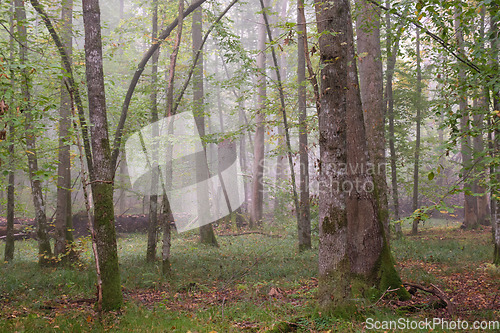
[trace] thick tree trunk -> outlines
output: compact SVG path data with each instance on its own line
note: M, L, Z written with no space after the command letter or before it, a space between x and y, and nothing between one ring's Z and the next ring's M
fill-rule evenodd
M153 263L156 259L156 251L158 235L158 194L157 196L159 177L157 144L154 144L152 154L152 169L151 192L149 203L149 213L147 247L146 260ZM157 92L157 81L158 69L159 49L153 54L152 61L152 65L151 100L151 123L153 124L152 131L152 138L158 137L159 133L158 125L156 123L158 119ZM158 27L158 0L153 0L152 7L153 14L152 21L152 43L157 43Z
M311 229L310 214L309 191L309 168L308 145L307 113L306 102L306 78L305 47L306 25L304 11L304 0L299 0L297 8L298 54L297 80L298 82L298 100L299 122L299 149L300 171L300 206L298 226L299 247L299 251L306 250L311 248Z
M24 112L26 119L25 121L26 141L29 176L31 185L32 196L35 212L35 219L37 227L37 232L39 256L39 265L48 265L51 261L52 254L49 237L47 231L47 222L41 182L36 176L38 169L38 163L36 149L36 135L34 132L32 112L30 102L30 94L29 71L27 66L26 68L28 50L26 45L28 41L26 27L26 14L23 0L15 0L18 37L23 43L20 47L20 64L24 66L21 71L22 75L21 89L22 91L23 101L20 109Z
M414 159L413 188L413 192L412 209L414 213L418 208L419 203L418 199L419 195L419 173L420 151L421 110L422 88L421 66L420 43L420 29L416 27L416 46L417 68L417 86L416 109L416 135L415 144ZM418 226L420 219L416 217L413 222L412 229L412 234L415 235L418 233Z
M203 52L201 52L193 76L193 112L200 137L203 138L205 135L205 126L203 104L204 104L203 75ZM193 49L193 60L196 56L196 53L202 48L202 10L200 6L193 13L192 29ZM196 158L196 171L197 183L202 186L201 182L209 178L207 172L208 172L206 152L206 147L203 142L204 153L202 158ZM212 225L213 224L202 224L200 231L200 242L206 244L218 247L218 245ZM204 189L197 190L198 198L198 219L203 219L207 207L205 206L208 202L207 191Z
M266 56L265 51L266 47L267 33L264 18L262 14L260 22L258 26L258 48L259 52L257 56L257 67L260 72L257 76L257 83L258 87L257 96L257 112L255 118L256 126L256 130L254 138L254 151L252 171L252 185L250 227L251 228L261 224L263 215L263 194L264 188L263 183L264 161L264 130L266 102ZM268 1L266 1L266 7L268 7Z
M96 241L99 258L99 262L102 280L102 304L103 310L112 310L120 308L123 303L117 252L116 236L114 222L113 191L113 181L114 169L111 159L111 152L109 143L104 80L99 1L95 0L83 0L83 14L85 34L85 48L86 70L89 110L91 129L91 139L93 163L93 173L91 177L92 191L94 203L94 223L96 235Z
M387 60L386 83L385 97L386 101L386 113L389 119L389 147L390 153L391 175L392 195L394 210L394 220L400 220L399 207L399 196L397 174L397 158L395 146L395 133L394 122L395 118L393 92L393 79L399 44L399 34L395 42L394 49L392 46L391 29L391 14L387 13L386 16L386 25L387 35L386 40ZM397 239L403 235L401 223L395 223L395 232ZM390 0L387 0L386 4L387 8L390 8Z
M330 311L349 306L351 297L350 282L350 263L348 254L346 194L342 189L342 185L347 179L346 170L338 167L347 163L346 95L345 90L348 85L348 48L344 45L348 43L348 30L351 24L349 0L333 1L315 0L318 31L320 35L319 44L321 64L321 111L319 115L320 173L319 204L319 231L320 235L319 256L319 268L318 291L320 308L324 311Z
M387 195L385 147L385 114L383 92L383 82L382 61L380 39L380 17L376 8L366 0L356 0L356 7L359 12L356 21L357 47L357 52L360 57L358 61L360 77L360 89L362 102L367 143L371 163L374 171L372 175L374 186L374 194L378 209L378 218L384 225L386 234L389 235L389 219Z
M409 295L405 288L401 288L402 283L398 273L395 269L394 262L390 249L386 226L383 219L387 217L379 212L380 203L377 199L376 185L369 169L374 165L370 163L368 143L365 127L364 114L359 87L354 48L354 40L350 16L348 15L349 28L347 30L347 37L348 61L347 71L348 71L346 96L347 120L347 171L348 181L342 189L347 192L347 201L346 205L348 241L348 254L350 261L350 269L353 276L352 286L354 294L364 297L368 296L374 287L381 293L388 289L399 288L397 294L402 299L408 299ZM382 81L382 75L377 77Z
M72 123L71 114L71 98L65 84L66 80L63 79L61 85L61 98L59 125L59 146L58 157L59 161L58 170L57 204L55 221L56 231L56 239L54 249L55 256L60 256L63 263L67 262L71 258L67 252L71 247L71 243L73 243L72 224L71 193L71 173L70 146L71 138L69 132ZM62 22L61 41L64 46L65 51L70 61L72 53L72 24L73 0L65 0L62 4ZM63 74L66 74L66 70L62 69Z

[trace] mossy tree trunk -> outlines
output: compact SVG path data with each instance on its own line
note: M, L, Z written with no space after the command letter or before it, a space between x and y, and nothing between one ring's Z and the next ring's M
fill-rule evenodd
M346 180L346 170L338 167L347 163L346 95L345 90L348 84L348 48L344 46L347 42L347 29L351 25L349 0L333 1L315 0L318 33L320 34L319 45L321 64L321 111L319 115L320 173L319 204L319 230L320 234L319 257L319 306L324 311L331 311L349 306L351 296L350 285L350 265L347 249L347 231L346 198L341 186Z
M322 64L321 80L322 80L321 111L319 118L320 144L320 223L319 284L320 306L325 310L338 311L350 306L350 296L353 292L358 296L366 296L370 288L374 286L381 292L388 288L400 288L399 296L404 299L410 296L403 287L393 261L385 232L385 227L379 216L377 201L373 193L373 181L369 172L369 162L363 116L354 51L353 33L349 5L349 1L324 1L316 0L316 14L318 25L318 31L321 35L319 45Z
M91 139L93 172L90 176L94 203L94 224L102 283L102 307L104 311L118 309L122 306L123 302L118 261L114 217L113 194L113 179L114 169L112 165L108 133L104 79L99 0L83 0L83 14L85 34L85 49L86 71L89 111L91 127Z

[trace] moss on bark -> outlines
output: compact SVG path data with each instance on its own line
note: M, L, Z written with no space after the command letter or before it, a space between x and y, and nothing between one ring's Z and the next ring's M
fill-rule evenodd
M93 184L92 189L94 197L95 207L95 212L94 225L96 233L96 240L99 258L102 283L102 308L106 311L119 309L123 303L123 299L121 289L120 275L118 262L116 238L114 219L113 194L113 185L109 183L98 182Z

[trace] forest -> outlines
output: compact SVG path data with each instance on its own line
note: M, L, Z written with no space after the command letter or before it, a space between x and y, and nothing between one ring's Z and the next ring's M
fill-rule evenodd
M0 0L0 332L313 332L500 331L500 2L496 0L169 0Z

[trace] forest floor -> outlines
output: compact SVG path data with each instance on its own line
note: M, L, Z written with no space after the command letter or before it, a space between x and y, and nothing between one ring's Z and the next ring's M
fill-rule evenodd
M419 235L392 241L392 249L403 280L431 289L435 286L453 304L454 308L439 306L439 298L418 289L411 300L404 302L394 300L390 291L382 298L360 301L354 320L337 318L320 313L316 307L317 281L317 234L314 249L303 253L297 253L294 231L274 226L273 237L257 234L217 237L221 248L213 248L197 244L196 232L175 234L172 245L172 276L168 279L162 277L160 264L147 264L144 259L146 239L145 234L129 234L119 238L118 243L125 305L121 311L106 314L99 320L95 308L95 280L88 237L79 239L80 262L71 268L39 268L36 262L37 244L32 240L18 241L16 245L15 261L10 264L0 263L0 332L87 332L91 331L164 332L361 332L369 330L368 321L388 321L409 320L415 322L438 318L467 320L471 326L474 321L494 321L500 319L500 270L489 264L492 255L491 228L485 227L470 231L461 230L458 223L429 223L422 227ZM228 230L218 229L218 234L229 234ZM0 255L3 259L4 242L0 246ZM443 331L438 326L432 332Z

